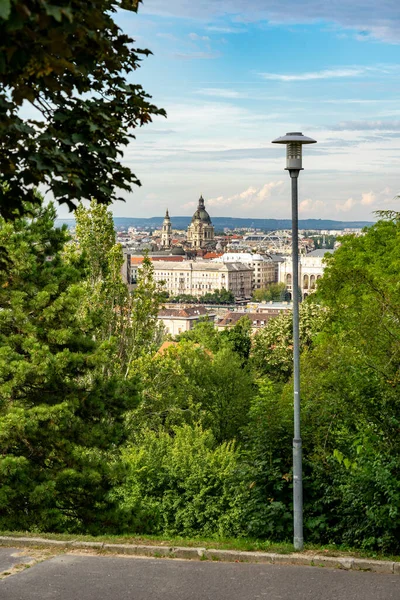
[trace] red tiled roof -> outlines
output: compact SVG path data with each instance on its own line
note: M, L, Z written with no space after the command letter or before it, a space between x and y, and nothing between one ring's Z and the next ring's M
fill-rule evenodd
M168 317L172 318L177 317L186 317L186 318L199 316L197 317L206 316L208 313L204 306L198 306L196 307L191 307L183 308L185 307L173 308L165 308L160 310L158 314L159 317Z
M212 259L217 258L223 255L223 253L212 252L208 252L202 257L205 259Z

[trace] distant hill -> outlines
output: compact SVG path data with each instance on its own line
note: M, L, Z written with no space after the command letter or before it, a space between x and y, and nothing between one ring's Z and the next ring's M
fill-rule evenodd
M260 229L264 231L271 231L291 228L291 219L267 219L247 218L225 217L213 217L212 222L216 230L220 231L226 228L249 228ZM374 223L366 221L339 221L323 219L304 219L299 221L299 229L325 229L342 230L346 228L361 228L366 226L370 226ZM163 217L140 218L130 217L114 217L116 229L125 230L129 227L149 227L154 228L162 225ZM186 229L191 220L191 216L179 216L171 218L173 229ZM57 219L58 224L64 223L70 226L74 226L74 219Z

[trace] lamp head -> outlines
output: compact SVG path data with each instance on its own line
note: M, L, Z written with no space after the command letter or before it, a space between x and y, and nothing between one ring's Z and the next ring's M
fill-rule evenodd
M285 144L287 147L287 164L286 169L291 170L302 170L302 145L316 143L316 140L305 136L300 132L290 132L283 136L282 136L272 141L272 143L281 144Z

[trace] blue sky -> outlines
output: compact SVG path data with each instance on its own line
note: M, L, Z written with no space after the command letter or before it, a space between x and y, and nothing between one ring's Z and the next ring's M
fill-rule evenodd
M126 204L118 203L112 208L116 216L160 216L168 206L171 216L192 213L202 192L211 216L285 218L290 216L289 179L285 166L284 148L270 145L271 140L289 131L300 131L318 140L318 144L305 148L304 171L300 177L300 217L329 218L345 220L374 219L373 210L386 208L399 209L399 202L392 200L400 190L400 8L397 0L296 0L145 0L137 15L122 11L117 15L120 26L137 40L138 46L150 48L155 54L144 61L135 78L153 97L153 101L167 110L168 119L159 119L137 132L137 138L126 151L124 160L142 181L144 187L127 196Z

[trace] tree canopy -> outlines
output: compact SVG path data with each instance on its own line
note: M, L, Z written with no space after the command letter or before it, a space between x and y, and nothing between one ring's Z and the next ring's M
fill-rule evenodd
M133 185L141 185L138 177L121 161L122 147L127 145L134 129L149 122L153 115L165 115L164 111L151 103L149 95L130 78L139 67L142 58L150 54L150 50L137 48L131 38L122 32L113 18L117 10L137 11L140 0L97 0L90 2L79 0L0 0L0 171L3 184L0 188L0 214L10 220L26 211L29 204L38 204L34 186L46 186L56 200L73 211L80 200L95 197L100 204L108 204L122 198L116 190L131 191Z
M136 405L136 381L101 372L101 365L109 361L109 347L96 339L96 319L81 310L87 291L84 282L86 267L84 257L65 255L65 245L69 238L67 230L54 228L55 208L50 205L46 207L29 207L31 219L17 219L9 224L0 219L0 241L7 249L9 266L0 275L0 527L5 528L65 531L97 531L114 523L118 528L117 508L108 496L113 481L118 479L118 450L127 437L125 413Z

